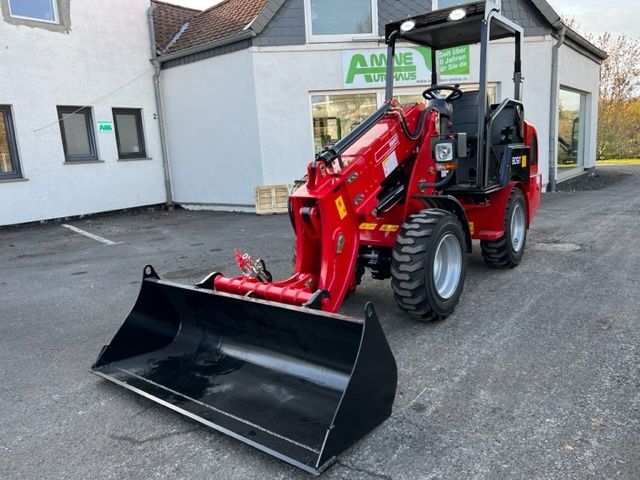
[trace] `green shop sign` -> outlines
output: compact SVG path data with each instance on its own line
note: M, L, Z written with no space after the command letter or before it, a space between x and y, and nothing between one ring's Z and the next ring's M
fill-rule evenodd
M387 53L386 49L370 49L366 50L353 50L343 51L343 78L344 88L349 89L367 88L384 86L386 81L386 63ZM430 49L423 47L396 48L394 75L395 86L407 86L429 84L431 77L431 54ZM466 81L470 77L469 46L462 46L441 51L438 55L440 78L444 81Z
M98 128L99 132L107 133L112 132L113 132L113 123L112 121L104 120L98 120Z

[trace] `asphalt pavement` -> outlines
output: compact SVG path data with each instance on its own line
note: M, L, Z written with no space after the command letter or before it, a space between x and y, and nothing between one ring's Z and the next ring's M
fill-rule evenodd
M412 320L394 306L389 281L379 282L368 277L342 309L345 314L361 318L365 302L373 301L399 367L398 389L392 418L341 455L323 479L639 479L640 471L640 167L602 167L602 175L616 178L596 190L548 194L529 234L526 258L516 270L498 271L485 267L478 247L470 257L465 290L456 313L445 321L425 324ZM144 264L153 264L162 278L192 284L214 270L235 274L233 247L264 257L275 277L286 277L291 271L292 239L288 217L179 211L87 218L68 223L114 243L105 244L57 224L1 229L0 234L0 479L307 479L311 476L89 373L90 365L127 316L137 296Z

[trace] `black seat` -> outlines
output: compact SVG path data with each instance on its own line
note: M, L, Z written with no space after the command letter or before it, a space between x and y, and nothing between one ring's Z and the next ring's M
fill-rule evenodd
M455 133L465 133L470 137L477 138L478 128L478 118L480 107L480 91L467 91L458 99L452 102L453 109L452 122L452 131Z
M467 157L459 158L458 167L456 170L457 182L461 185L475 183L476 173L478 145L478 116L480 112L480 91L467 91L458 99L451 102L453 107L453 114L451 118L452 124L451 129L453 133L463 133L467 134L467 142L468 150Z
M520 118L516 105L512 103L506 106L497 116L493 124L493 127L490 133L490 140L492 145L502 145L516 143L523 143L523 138L520 126ZM491 105L491 112L493 112L500 105Z

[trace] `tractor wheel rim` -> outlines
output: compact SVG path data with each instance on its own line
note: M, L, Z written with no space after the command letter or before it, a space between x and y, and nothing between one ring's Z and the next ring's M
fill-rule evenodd
M460 243L458 239L455 235L448 233L442 238L438 244L434 258L433 271L433 278L436 291L441 298L447 300L454 296L460 281L462 270L462 251Z
M524 209L521 204L516 204L514 208L511 220L511 240L512 246L515 252L519 252L523 248L526 229L525 214Z

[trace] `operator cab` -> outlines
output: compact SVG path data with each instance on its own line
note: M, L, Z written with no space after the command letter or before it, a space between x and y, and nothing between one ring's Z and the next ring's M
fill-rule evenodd
M422 93L429 109L436 109L441 115L440 136L432 139L433 156L437 163L448 161L455 166L454 173L443 172L446 185L442 188L446 192L490 193L503 187L514 178L524 180L529 179L529 169L526 163L520 167L513 164L512 159L530 153L524 143L524 108L522 101L521 47L523 34L522 28L501 15L501 0L490 0L432 12L391 23L386 26L386 41L388 45L387 85L386 96L388 101L393 98L393 66L396 42L400 40L431 48L432 70L431 86ZM477 91L462 91L459 85L438 85L437 52L444 49L480 43L480 85ZM514 85L514 98L508 98L499 104L490 106L488 92L488 66L489 42L510 37L515 38Z

